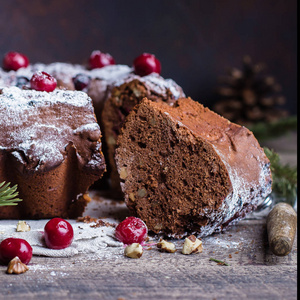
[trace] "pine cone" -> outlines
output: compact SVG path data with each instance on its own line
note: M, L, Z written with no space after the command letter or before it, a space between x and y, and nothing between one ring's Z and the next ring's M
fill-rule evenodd
M243 66L242 70L232 68L227 76L220 78L222 86L218 89L218 93L222 98L216 103L213 108L215 111L231 121L239 124L248 126L256 122L272 122L288 115L287 111L281 109L280 106L285 103L285 98L278 93L281 91L281 86L277 83L273 77L264 75L263 72L267 67L263 64L252 64L251 58L248 56L243 57Z

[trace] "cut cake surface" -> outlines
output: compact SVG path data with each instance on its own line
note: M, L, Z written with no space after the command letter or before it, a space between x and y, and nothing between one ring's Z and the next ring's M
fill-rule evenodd
M221 230L233 221L241 219L249 212L256 208L258 203L264 200L271 191L272 182L269 161L252 133L246 128L232 123L189 98L181 98L172 106L161 103L157 103L144 99L142 103L136 106L128 116L117 142L116 159L126 203L131 212L141 218L152 232L176 236L182 236L189 233L195 233L202 237Z

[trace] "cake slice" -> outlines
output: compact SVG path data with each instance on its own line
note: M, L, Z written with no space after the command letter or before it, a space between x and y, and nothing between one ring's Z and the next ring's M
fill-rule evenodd
M105 155L108 166L108 169L110 173L111 185L114 191L120 191L120 180L114 160L116 141L125 119L134 106L140 103L145 96L152 101L157 102L163 102L171 106L179 98L185 96L180 86L170 79L165 79L156 73L152 73L144 77L133 74L131 74L112 83L109 88L107 100L105 102L100 123L103 133L105 144Z
M0 182L6 181L18 185L20 196L23 200L17 206L0 208L0 218L33 218L76 217L81 215L88 200L86 193L90 185L102 176L105 170L105 163L101 148L101 132L95 116L92 101L85 92L57 90L49 93L30 90L23 90L16 87L3 88L0 97Z
M239 220L254 209L271 191L272 182L269 161L253 135L247 128L234 124L189 98L181 98L172 107L162 102L156 103L145 98L141 104L135 107L128 116L119 136L115 157L127 206L133 214L141 218L154 233L178 236L193 233L203 237L223 229L234 220Z

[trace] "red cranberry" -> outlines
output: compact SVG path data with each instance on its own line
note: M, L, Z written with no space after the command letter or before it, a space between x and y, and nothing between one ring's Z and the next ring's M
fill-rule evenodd
M42 91L51 92L56 88L57 84L57 82L55 78L48 74L49 73L37 71L38 72L34 73L30 81L30 85L32 89L34 89L38 91Z
M91 80L91 79L88 75L84 74L78 74L73 78L72 78L74 85L75 89L79 91L85 90L88 86Z
M8 264L14 257L18 256L23 263L27 265L30 261L32 256L32 248L28 242L26 240L17 238L8 238L4 240L3 240L0 245L0 261L5 264Z
M134 59L133 65L135 73L140 76L145 76L150 74L153 72L160 74L161 72L161 65L158 59L152 54L147 53L143 53L143 54Z
M111 55L107 53L103 53L98 50L94 50L96 51L93 51L89 59L89 61L90 69L101 68L108 65L113 65L115 64L115 60L114 59Z
M4 56L3 61L3 68L8 71L13 70L15 71L23 67L25 68L26 67L29 65L29 59L23 54L16 52L9 52Z
M53 249L62 249L66 248L72 244L74 234L73 229L73 228L70 223L65 220L61 218L54 218L47 222L47 223L44 228L44 236L47 247Z
M144 242L147 237L148 230L146 225L141 219L134 217L128 217L120 223L119 224L116 228L115 232L115 236L117 239L125 244L140 243Z

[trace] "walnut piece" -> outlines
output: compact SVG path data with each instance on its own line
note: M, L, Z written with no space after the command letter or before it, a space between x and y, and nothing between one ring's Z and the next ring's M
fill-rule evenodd
M135 201L135 197L134 193L130 193L129 195L129 199L133 202Z
M147 192L145 188L140 188L142 189L139 189L137 193L139 197L143 198L144 197L147 195Z
M92 201L92 200L88 193L84 193L82 196L83 199L88 203Z
M11 260L8 265L7 269L7 273L10 274L20 274L24 273L29 270L28 266L22 262L17 256Z
M183 254L187 254L197 253L201 253L203 249L202 242L202 241L198 239L193 235L191 235L185 239L182 251Z
M169 253L173 253L176 252L176 248L174 243L170 242L168 242L162 239L163 240L161 240L157 243L157 247L162 250Z
M26 222L27 221L18 221L17 227L16 231L19 232L26 232L30 231L31 228L30 227Z
M141 245L138 243L134 243L130 245L129 245L126 247L124 252L125 256L136 259L141 257L143 253L143 249Z
M121 166L119 175L121 179L125 180L126 179L128 175L126 167L122 167Z

